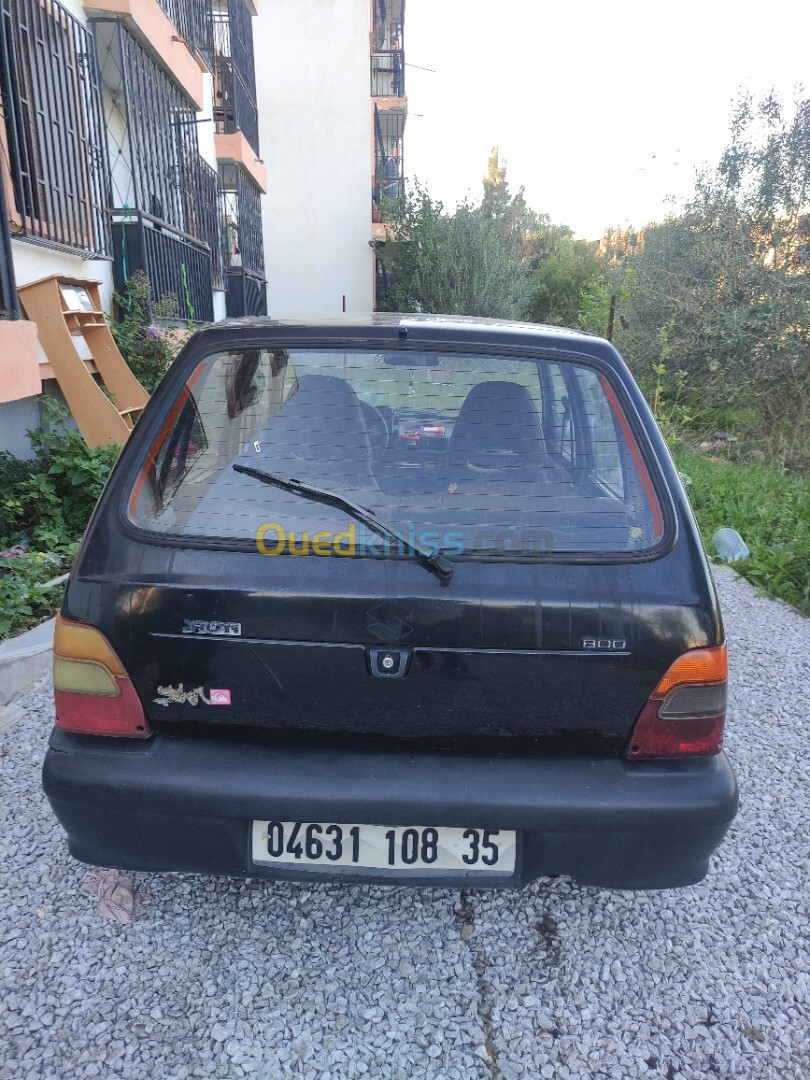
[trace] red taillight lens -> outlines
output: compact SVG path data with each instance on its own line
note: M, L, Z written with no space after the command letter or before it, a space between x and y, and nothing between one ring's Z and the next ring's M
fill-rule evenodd
M122 664L103 635L93 627L66 619L60 615L55 622L53 677L57 727L71 732L140 738L149 737L151 731L139 698Z
M727 652L724 644L720 646L690 650L675 661L657 685L636 721L625 754L630 759L715 755L721 751L726 710Z

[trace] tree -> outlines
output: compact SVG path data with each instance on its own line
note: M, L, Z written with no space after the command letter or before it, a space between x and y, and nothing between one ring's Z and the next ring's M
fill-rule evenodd
M487 166L487 172L483 180L484 193L482 201L482 211L485 217L492 220L504 217L509 211L512 201L507 180L507 168L506 161L500 164L498 147L494 146L491 151Z
M737 422L748 436L759 432L771 453L791 462L810 457L810 120L810 100L799 101L789 117L772 94L757 105L743 96L732 114L730 140L716 168L704 171L697 179L695 192L681 214L644 230L636 247L613 251L611 274L633 271L633 288L623 311L628 330L619 329L617 338L642 381L663 364L684 383L696 404L722 406L731 423Z
M534 322L571 327L582 327L586 298L602 275L602 268L596 256L597 244L574 240L573 231L565 226L554 225L547 220L532 238L532 298L528 316ZM607 320L597 331L604 334Z
M388 294L381 308L392 311L420 311L517 319L525 316L529 298L528 275L519 255L513 250L497 223L485 215L481 208L464 201L449 214L418 185L396 209L395 216L390 220L391 236L379 253L389 280Z

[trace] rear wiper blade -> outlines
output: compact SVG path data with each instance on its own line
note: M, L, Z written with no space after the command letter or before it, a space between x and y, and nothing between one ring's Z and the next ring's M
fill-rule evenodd
M341 495L315 487L293 478L285 478L259 470L233 463L232 468L239 473L249 476L261 482L310 500L337 508L373 530L398 542L404 551L417 557L422 564L443 580L449 580L453 573L453 564L435 548L431 549L412 540L378 517L372 510L362 507Z

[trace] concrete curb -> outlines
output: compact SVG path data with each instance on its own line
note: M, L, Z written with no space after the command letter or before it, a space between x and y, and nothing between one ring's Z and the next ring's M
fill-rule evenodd
M53 618L23 634L0 643L0 732L11 727L22 714L15 701L42 680L51 668L55 619Z

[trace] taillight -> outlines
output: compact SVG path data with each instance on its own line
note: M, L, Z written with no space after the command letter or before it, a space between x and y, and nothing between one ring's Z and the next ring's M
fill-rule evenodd
M724 644L716 647L693 649L681 655L669 668L654 690L635 723L625 754L630 759L715 755L721 751L726 710L727 666L727 652Z
M139 698L123 666L104 636L94 627L67 619L59 615L56 621L54 644L53 677L57 727L71 732L138 738L147 738L151 731Z

